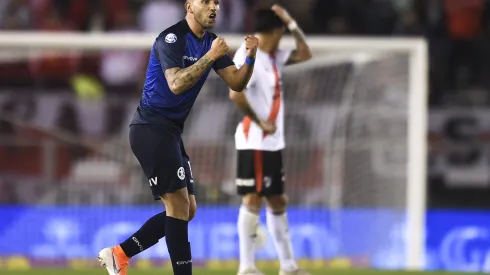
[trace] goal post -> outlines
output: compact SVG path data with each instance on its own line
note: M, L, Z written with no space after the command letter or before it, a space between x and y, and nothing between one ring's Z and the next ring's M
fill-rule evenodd
M351 108L353 104L348 99L354 96L353 92L357 74L361 74L365 65L371 61L382 58L394 53L408 53L408 100L407 135L406 196L405 200L406 206L406 225L405 268L411 270L422 270L425 265L425 217L426 213L427 139L426 133L428 115L427 88L428 82L427 43L421 39L374 39L352 38L316 38L318 42L311 43L320 54L315 56L314 60L306 64L297 66L294 70L296 72L302 68L306 68L316 65L327 66L345 62L353 63L353 67L350 77L342 89L343 97L347 98L347 108ZM345 179L338 173L345 173L341 167L343 159L335 158L335 151L344 146L336 143L325 157L324 164L324 171L334 169L329 177L332 181L325 181L327 192L326 196L330 198L328 205L332 208L342 207L342 187ZM336 120L338 124L342 116L347 116L348 110L344 110L341 102L336 111ZM293 41L287 40L286 46L292 46ZM334 228L335 218L331 218L332 227ZM338 141L340 138L334 136L331 140ZM341 133L344 138L348 133Z
M378 38L309 36L308 42L314 54L313 60L287 68L284 75L285 91L303 89L293 84L295 80L308 77L317 93L333 90L327 110L318 112L326 116L319 119L319 127L328 127L332 130L317 142L322 145L323 192L320 199L326 198L322 203L332 209L328 222L335 232L345 230L342 218L344 209L351 208L359 205L374 209L378 208L402 209L404 214L404 268L414 270L424 270L425 254L425 233L427 156L428 78L428 53L426 40L415 38ZM82 34L74 33L0 32L0 53L6 55L10 52L24 51L34 56L44 50L77 51L129 50L149 51L155 39L155 34L120 34L102 33ZM392 152L400 163L401 170L387 171L390 167L376 168L377 160ZM243 41L242 35L223 35L231 49L237 49ZM282 48L293 48L295 44L293 37L287 36L282 41ZM290 141L298 144L297 148L305 148L301 139ZM308 108L308 103L295 102L299 108ZM403 129L394 129L398 121L403 121ZM347 66L327 70L339 64ZM324 68L309 75L316 68ZM306 144L306 149L311 149L311 144ZM342 244L337 252L342 254ZM231 160L227 151L226 159ZM217 85L212 82L207 87ZM322 125L328 121L330 126ZM231 145L234 140L227 140ZM288 135L285 141L289 144ZM358 199L364 200L355 204ZM193 170L196 175L200 172ZM384 90L378 94L379 89Z
M407 268L419 270L423 268L425 264L426 221L427 199L427 155L428 149L427 145L428 103L428 53L427 44L423 41L419 41L414 47L410 55L409 87L409 123L408 134L409 152L407 169L408 179L408 189L407 196L408 208L409 240L413 240L413 244L408 246L407 253Z

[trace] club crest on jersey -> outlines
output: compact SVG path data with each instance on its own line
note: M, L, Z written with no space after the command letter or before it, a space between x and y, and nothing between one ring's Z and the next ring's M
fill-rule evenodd
M168 43L175 43L177 40L177 36L175 34L171 33L170 33L166 35L165 40Z
M184 180L185 178L185 171L183 167L180 167L177 172L178 177L180 180Z

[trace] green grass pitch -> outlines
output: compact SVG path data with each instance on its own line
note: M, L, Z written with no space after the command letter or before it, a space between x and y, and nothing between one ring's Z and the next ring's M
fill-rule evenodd
M393 271L356 270L346 269L326 269L322 270L311 270L312 275L392 275L446 275L455 274L457 273L435 272L415 272ZM9 271L0 269L0 274L5 275L107 275L105 269L79 269L75 270L71 269L33 269L20 271ZM193 274L196 275L236 275L236 270L208 269L203 269L195 268ZM168 269L154 269L144 270L137 269L128 271L128 275L157 275L155 274L169 275L173 273ZM279 271L275 270L264 270L266 275L277 275Z
M11 257L7 259L0 258L0 275L107 275L107 271L104 267L100 267L96 261L86 259L67 261L69 262L58 262L59 265L36 265L36 262L22 257ZM309 268L312 275L444 275L457 274L461 275L461 273L433 272L380 271L365 269L356 269L352 268L351 262L345 259L337 259L329 262L301 260L299 261L300 267ZM237 275L238 261L210 261L206 263L196 263L193 269L193 275ZM128 275L173 275L169 262L157 262L145 260L135 260L131 264L128 270ZM259 261L257 264L260 270L267 275L278 275L279 264L277 261L273 262ZM59 266L59 268L48 268L48 267Z

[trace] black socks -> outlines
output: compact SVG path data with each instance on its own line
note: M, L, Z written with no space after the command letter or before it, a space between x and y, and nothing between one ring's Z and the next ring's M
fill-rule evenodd
M188 221L176 219L171 217L167 217L165 230L166 234L166 241L174 272L174 275L192 275L192 260L190 244L188 241Z
M126 240L120 244L121 248L125 252L126 256L130 258L138 254L156 244L159 240L165 236L166 224L166 212L162 212L152 217L135 233Z
M154 245L162 238L166 235L166 241L173 268L175 275L192 275L192 260L190 244L188 241L188 221L167 217L165 211L152 217L135 233L122 243L120 245L127 257L131 258Z

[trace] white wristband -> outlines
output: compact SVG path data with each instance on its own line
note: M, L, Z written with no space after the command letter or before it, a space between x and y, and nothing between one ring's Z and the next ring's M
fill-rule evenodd
M298 29L298 26L297 22L293 20L293 21L290 22L287 26L287 27L290 31L294 31L294 30Z

